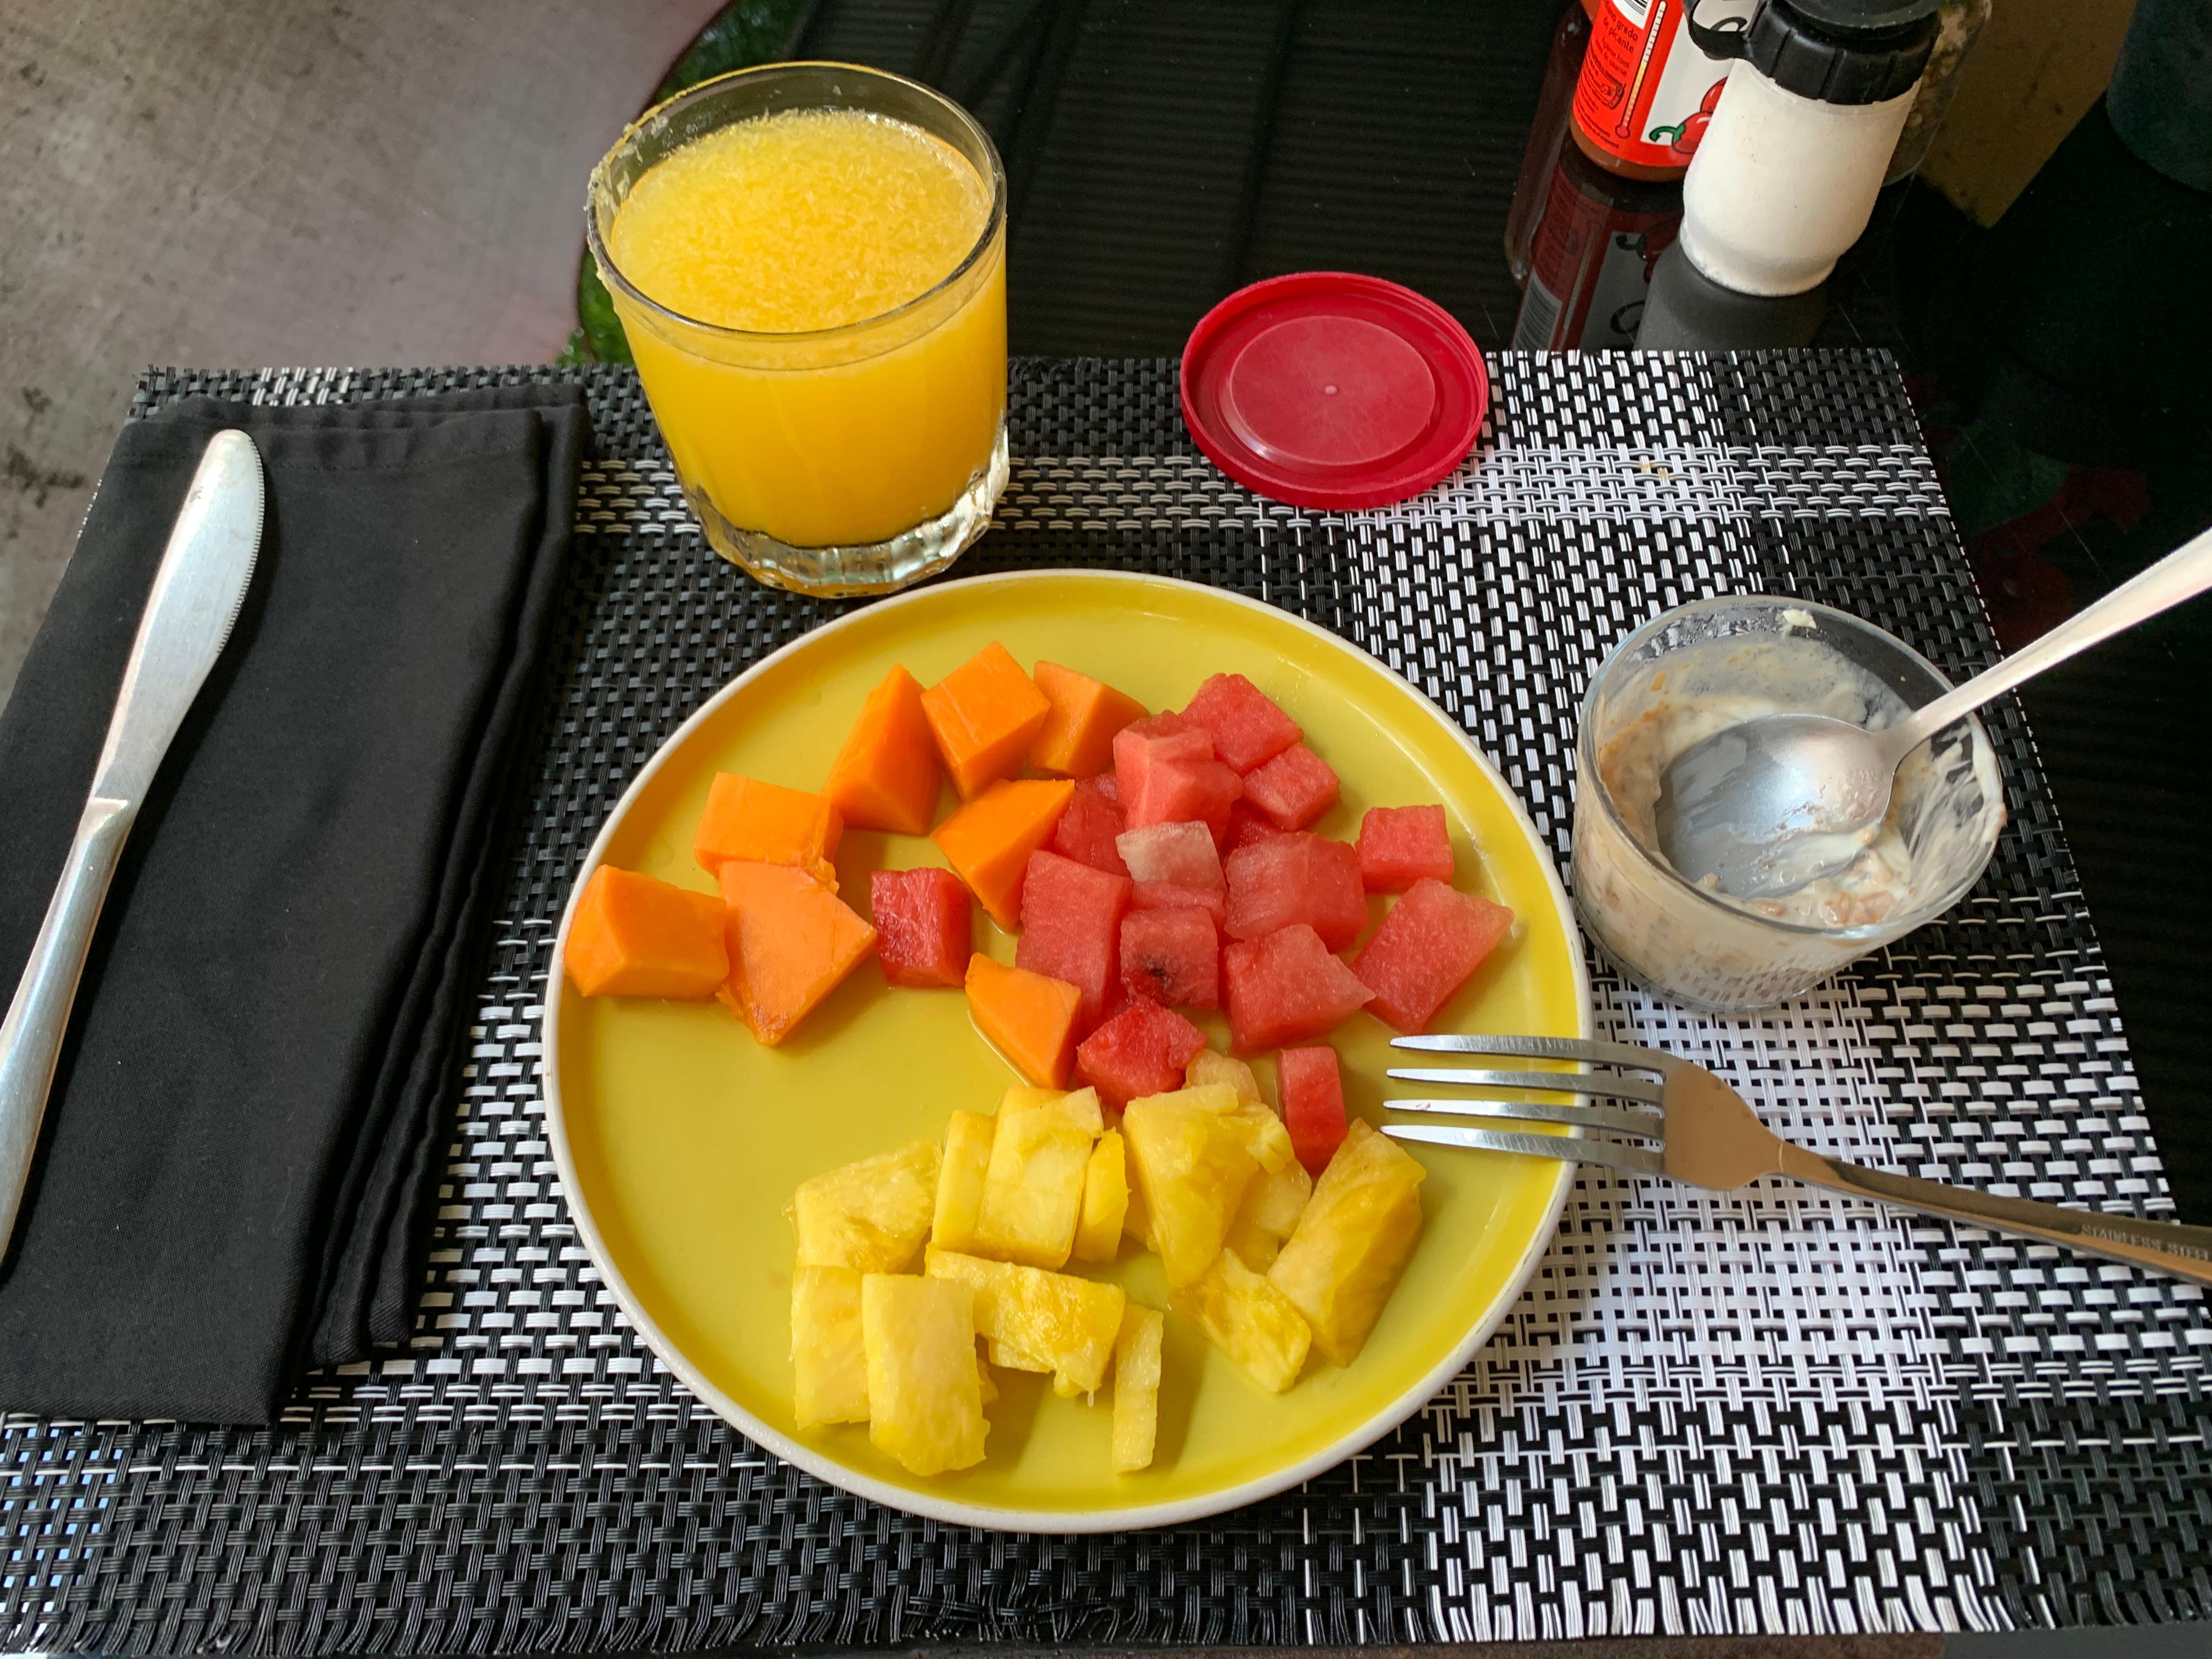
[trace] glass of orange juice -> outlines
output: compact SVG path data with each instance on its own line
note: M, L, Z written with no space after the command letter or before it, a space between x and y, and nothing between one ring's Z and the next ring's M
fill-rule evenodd
M714 549L769 585L828 596L890 592L946 568L983 530L1006 481L1005 173L988 135L962 108L918 82L854 65L799 62L742 70L702 83L659 105L634 125L592 173L587 215L588 244L622 323L682 487Z

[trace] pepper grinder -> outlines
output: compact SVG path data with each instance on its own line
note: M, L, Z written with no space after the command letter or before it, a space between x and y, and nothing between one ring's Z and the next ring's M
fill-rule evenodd
M1694 40L1710 56L1733 59L1725 89L1685 178L1681 252L1704 276L1741 295L1775 296L1801 294L1818 287L1866 227L1936 38L1938 0L1763 0L1748 18L1706 26L1691 11L1685 21Z

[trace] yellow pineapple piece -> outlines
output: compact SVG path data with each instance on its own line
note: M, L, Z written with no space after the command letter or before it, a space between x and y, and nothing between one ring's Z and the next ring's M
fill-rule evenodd
M994 1404L1000 1396L1000 1391L991 1373L991 1366L979 1363L978 1372L980 1402L986 1408Z
M1087 1127L1094 1136L1103 1131L1103 1109L1095 1088L1065 1091L1032 1085L1013 1085L1006 1091L998 1111L1001 1119L1018 1112L1045 1105L1058 1104L1067 1115Z
M1132 1101L1124 1111L1122 1128L1137 1192L1142 1195L1154 1248L1158 1249L1171 1286L1194 1280L1220 1251L1231 1220L1258 1164L1240 1132L1222 1113L1188 1098L1208 1091L1187 1090ZM1234 1099L1224 1087L1217 1094Z
M1253 1070L1246 1062L1209 1048L1200 1051L1186 1068L1186 1086L1225 1085L1231 1088L1239 1099L1263 1106L1267 1103Z
M1304 1315L1313 1331L1315 1345L1325 1358L1340 1366L1356 1358L1394 1289L1423 1224L1419 1190L1426 1170L1393 1140L1357 1117L1313 1190L1292 1233L1268 1269L1268 1279Z
M998 1110L1000 1117L1008 1116L1018 1111L1060 1100L1066 1091L1042 1086L1021 1085L1009 1087L1002 1097Z
M1126 1134L1124 1131L1125 1150L1125 1171L1130 1180L1123 1224L1124 1236L1135 1239L1146 1249L1153 1249L1149 1213L1141 1192L1134 1183L1133 1171L1127 1164Z
M792 1309L795 1418L801 1431L827 1424L866 1421L870 1414L861 1316L861 1273L849 1267L799 1267L793 1274Z
M1292 1233L1312 1190L1313 1182L1302 1165L1295 1161L1279 1171L1262 1170L1248 1187L1224 1244L1254 1271L1266 1273L1286 1238Z
M797 1236L799 1267L848 1267L865 1273L896 1273L908 1267L931 1225L939 1182L942 1153L934 1141L915 1141L896 1151L856 1162L810 1178L796 1190L789 1212Z
M1072 1254L1079 1261L1110 1263L1118 1255L1129 1197L1125 1145L1120 1132L1111 1131L1103 1133L1093 1147L1087 1167L1081 1215Z
M933 1245L925 1256L928 1277L968 1285L975 1292L974 1314L977 1332L988 1340L991 1362L1012 1369L1051 1372L1056 1393L1067 1397L1093 1392L1103 1382L1127 1298L1121 1288L1069 1275L943 1250Z
M1263 1170L1280 1170L1296 1162L1295 1150L1285 1125L1275 1113L1261 1100L1238 1096L1228 1083L1187 1085L1176 1097L1212 1112L1231 1125Z
M1295 1383L1306 1359L1312 1337L1304 1316L1279 1290L1224 1249L1197 1279L1170 1293L1170 1307L1271 1392L1281 1393Z
M983 1419L971 1288L963 1284L916 1276L871 1273L861 1279L861 1316L872 1443L920 1476L969 1467L983 1459L988 1425Z
M975 1254L1055 1270L1068 1261L1079 1220L1089 1162L1100 1115L1096 1091L1085 1090L1002 1115L997 1123L973 1241Z
M1115 1473L1130 1473L1150 1466L1154 1454L1164 1322L1161 1313L1133 1302L1127 1306L1115 1347L1110 1465Z
M968 1249L974 1244L997 1121L988 1115L955 1110L949 1119L930 1234L932 1242L946 1249Z

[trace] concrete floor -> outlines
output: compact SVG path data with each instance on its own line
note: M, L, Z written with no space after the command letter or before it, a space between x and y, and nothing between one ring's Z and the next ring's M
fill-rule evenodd
M0 29L0 700L3 702L67 558L140 369L151 362L207 367L538 362L557 355L570 330L585 177L719 0L370 0L305 4L291 0L8 0Z

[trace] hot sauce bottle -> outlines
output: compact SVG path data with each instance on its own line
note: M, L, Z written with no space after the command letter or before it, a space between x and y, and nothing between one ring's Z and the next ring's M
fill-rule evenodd
M1571 106L1571 133L1577 147L1598 167L1618 176L1646 180L1677 179L1686 172L1727 82L1729 60L1707 55L1685 27L1691 0L1601 0ZM1722 32L1741 27L1745 6L1702 0L1701 24Z

